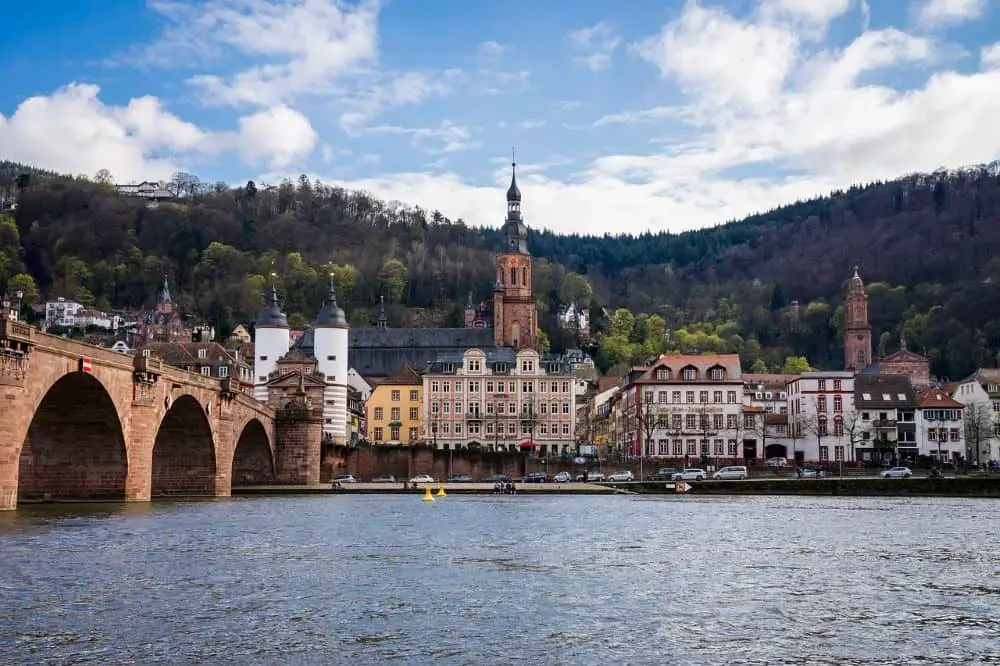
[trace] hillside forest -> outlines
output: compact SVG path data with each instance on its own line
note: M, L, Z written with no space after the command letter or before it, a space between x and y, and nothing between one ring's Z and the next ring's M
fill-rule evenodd
M581 345L594 354L602 372L616 372L664 351L691 353L736 352L747 370L771 371L842 367L843 295L856 264L867 285L876 355L895 351L904 332L910 348L930 356L932 372L942 378L958 378L981 366L996 366L1000 344L1000 168L995 164L868 184L694 232L595 236L559 235L533 227L528 244L535 259L534 288L548 345L555 351ZM206 184L183 172L166 185L177 199L154 207L118 196L107 170L90 178L62 176L13 163L0 163L0 292L24 291L29 302L61 296L105 310L149 308L165 274L179 307L225 334L239 323L252 324L270 280L276 280L293 327L306 326L320 306L331 273L352 326L370 326L383 296L392 326L461 326L466 299L489 302L493 282L492 253L501 246L499 229L476 228L442 214L301 178L274 186ZM591 343L559 328L554 314L570 302L585 304L593 314ZM545 221L530 219L530 192L526 192L527 222L544 228ZM503 190L497 189L497 209L503 210Z

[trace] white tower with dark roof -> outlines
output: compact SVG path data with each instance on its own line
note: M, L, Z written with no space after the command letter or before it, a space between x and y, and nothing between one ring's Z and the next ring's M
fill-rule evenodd
M277 361L290 351L290 332L287 318L280 308L276 288L272 285L269 300L260 311L254 328L254 398L265 403L268 398L266 385L270 374L277 369Z
M314 354L317 361L317 370L325 375L324 404L323 403L324 430L337 444L347 443L348 431L347 383L349 367L348 363L349 343L348 337L349 327L343 310L337 305L333 275L331 275L328 296L313 325L314 335Z

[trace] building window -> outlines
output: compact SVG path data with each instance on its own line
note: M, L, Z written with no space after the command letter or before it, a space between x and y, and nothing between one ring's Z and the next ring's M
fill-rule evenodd
M391 393L391 400L394 401L399 401L400 399L400 391L398 390L393 390Z
M374 439L377 441L383 441L383 427L374 427Z
M697 415L693 414L685 414L685 429L690 431L691 430L695 430L697 427Z
M472 372L476 372L480 371L481 367L480 360L476 359L469 359L469 370Z
M224 378L228 377L229 373L229 366L218 366L218 377Z
M442 386L443 392L447 393L450 392L450 382L446 381L442 383Z
M670 379L670 370L663 368L659 368L656 372L656 379L663 381Z
M713 414L713 429L719 430L723 428L723 414Z
M683 379L686 381L693 381L697 379L697 369L688 367L683 370Z
M390 440L400 440L400 426L395 425L390 427Z
M199 359L203 359L207 358L207 349L202 348L198 350L198 357Z
M529 360L522 360L522 372L533 372L533 361Z
M843 413L843 398L839 395L834 395L834 413Z
M714 391L713 394L713 402L716 403L722 403L722 395L723 395L721 391Z
M562 426L562 434L565 435L569 435L569 424L565 423Z
M696 454L696 440L688 439L686 445L686 455L692 455Z
M727 443L727 455L734 458L737 454L737 444L736 440L730 439Z
M730 414L726 416L726 425L727 429L737 429L739 424L738 423L738 415Z
M418 401L419 399L417 390L411 390L409 393L409 400L412 402Z
M391 409L391 419L394 421L398 421L400 418L400 408L396 407L395 407Z
M834 379L836 380L833 380L833 387L835 391L839 391L842 390L842 380L838 379Z
M379 421L383 420L383 407L375 407L374 412L374 420Z
M408 439L412 442L418 440L418 428L414 427L410 427L408 434Z
M718 456L722 456L724 453L724 444L722 439L714 439L713 445L714 455Z
M712 368L710 371L710 379L714 381L720 381L724 380L725 376L725 371L721 368Z
M209 366L202 366L200 369L202 375L206 376L210 376L211 374L211 367Z
M461 435L462 433L462 424L458 423L457 422L454 426L454 434L457 435Z
M679 391L672 391L671 396L672 402L676 403L680 403L681 401L681 392Z
M819 458L821 461L825 461L829 460L829 446L819 446Z
M438 392L439 390L439 385L437 381L433 381L432 383L431 381L431 391L434 392Z
M727 404L737 404L737 391L727 391Z
M835 446L835 461L841 461L845 459L845 446Z
M824 379L819 379L818 382L818 390L823 391L827 390L826 389L826 380Z
M454 389L456 393L458 393L462 392L463 388L463 383L460 381L456 381L454 385Z
M414 407L409 409L409 418L410 420L414 420L418 419L418 408Z
M668 403L668 391L659 391L657 395L657 403Z
M709 392L707 391L700 391L699 394L699 402L702 403L708 403L709 396Z
M533 392L533 383L531 382L522 382L522 392L525 393L529 393Z
M457 415L462 413L462 402L455 402L454 407L454 413Z

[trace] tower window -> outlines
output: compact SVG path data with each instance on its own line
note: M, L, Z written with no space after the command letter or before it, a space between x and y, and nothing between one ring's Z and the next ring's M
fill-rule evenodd
M336 361L336 356L334 355L328 355L327 358L328 361Z
M263 356L260 356L259 360L263 361L267 361L268 359L269 358L265 355L261 355Z
M527 274L527 269L526 267L522 267L522 284L523 286L527 286L528 281Z
M517 285L516 284L517 280L516 279L516 268L512 267L510 269L510 280L511 286Z

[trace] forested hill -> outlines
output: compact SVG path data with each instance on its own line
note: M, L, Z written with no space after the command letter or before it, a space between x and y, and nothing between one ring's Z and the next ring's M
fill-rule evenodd
M593 237L532 233L528 244L537 261L534 284L551 344L557 349L575 342L556 328L552 312L572 300L592 300L616 315L594 322L601 338L599 357L602 367L621 366L664 350L741 352L747 369L776 369L802 355L817 367L838 367L842 362L842 292L853 265L858 264L869 289L874 340L882 351L893 351L904 328L911 348L927 352L938 376L958 377L981 365L995 365L1000 346L1000 240L1000 173L994 166L914 176L856 188L709 229L679 234ZM182 306L224 329L253 319L271 270L279 275L293 322L302 325L315 313L329 271L336 274L340 296L354 325L367 324L380 295L386 295L394 325L457 325L469 291L477 302L489 298L493 277L491 254L499 245L498 230L473 228L434 212L380 201L365 193L347 192L302 178L271 187L253 184L233 190L222 185L206 186L182 173L170 185L179 201L152 207L118 197L106 172L92 179L62 177L4 162L0 166L0 208L17 201L7 222L0 221L0 288L26 287L29 274L44 297L65 296L107 308L148 306L164 273Z

